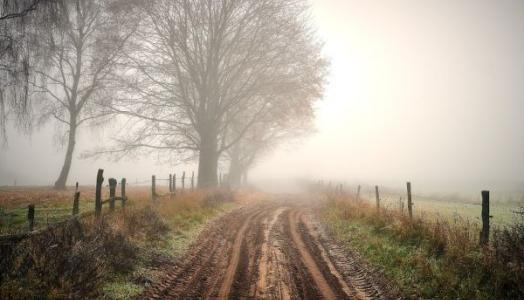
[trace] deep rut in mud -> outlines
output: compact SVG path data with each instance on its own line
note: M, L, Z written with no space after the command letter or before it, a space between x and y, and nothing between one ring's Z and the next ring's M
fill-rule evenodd
M265 204L246 207L234 211L211 223L184 257L174 265L166 266L165 275L163 279L146 290L139 298L144 299L340 299L389 299L371 274L355 256L340 247L329 238L307 209L276 204Z

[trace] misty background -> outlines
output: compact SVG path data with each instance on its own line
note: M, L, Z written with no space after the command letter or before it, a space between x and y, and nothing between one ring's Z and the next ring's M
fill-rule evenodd
M316 132L302 139L280 147L263 157L249 175L250 181L268 187L298 179L325 180L384 185L403 188L405 181L412 180L416 189L432 192L478 192L482 189L520 190L524 181L524 98L524 36L521 31L524 26L524 1L518 1L366 1L312 0L312 15L319 34L325 43L324 53L332 62L323 100L316 107ZM0 150L0 185L12 185L16 179L18 185L51 185L59 173L65 149L55 146L54 128L51 123L28 137L9 129L9 146ZM97 168L104 168L107 177L127 177L130 183L150 178L151 174L164 175L196 170L196 165L170 164L167 157L127 158L117 162L103 160L82 160L78 157L84 152L104 143L120 128L119 124L109 124L105 129L81 130L68 183L94 184ZM227 172L226 166L222 166L222 172Z

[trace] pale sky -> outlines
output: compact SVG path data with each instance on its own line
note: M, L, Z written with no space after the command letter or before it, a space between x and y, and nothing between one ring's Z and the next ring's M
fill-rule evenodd
M331 60L331 71L323 100L317 106L316 133L307 138L282 147L260 160L250 179L306 178L342 180L350 182L401 184L408 179L423 185L453 183L457 188L463 183L478 183L480 189L501 182L524 182L524 1L440 0L314 0L312 10L314 24L325 43L325 56ZM15 178L22 184L51 184L57 178L65 149L53 147L52 127L35 133L30 140L10 133L10 149L0 150L0 184L11 184ZM116 163L74 160L70 180L93 184L97 168L102 167L112 176L144 179L154 173L160 176L174 170L193 169L188 166L167 166L159 163L153 157ZM75 156L104 140L104 134L93 134L84 129Z
M276 173L282 176L300 175L328 179L332 177L352 181L402 183L406 180L436 182L461 181L523 181L524 174L524 1L481 1L445 0L425 1L385 0L379 1L316 0L314 4L314 17L320 34L326 43L325 54L332 59L331 74L324 98L318 109L317 134L300 146L274 153L256 169L255 175L271 177Z

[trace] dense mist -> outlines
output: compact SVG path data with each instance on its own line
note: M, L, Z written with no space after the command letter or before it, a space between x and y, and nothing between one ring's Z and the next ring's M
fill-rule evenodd
M324 43L323 55L331 61L323 99L315 105L315 132L270 150L258 159L249 177L250 182L263 181L265 186L292 179L329 180L345 182L349 184L368 183L402 187L407 179L422 189L447 192L488 188L515 189L524 182L524 138L522 134L524 103L522 85L524 78L524 37L520 31L524 24L524 3L517 1L494 2L486 1L397 1L353 1L319 0L311 2L313 26ZM12 128L8 129L9 145L0 152L0 184L47 185L52 184L58 173L65 149L55 145L54 125L48 125L29 136L24 135ZM176 157L157 155L127 158L116 162L106 159L78 159L84 152L103 145L120 129L119 124L111 124L105 129L84 130L80 133L69 182L93 183L96 169L100 167L117 176L127 176L131 181L149 178L153 174L198 170L195 164L177 161ZM218 166L223 173L227 172L227 164Z

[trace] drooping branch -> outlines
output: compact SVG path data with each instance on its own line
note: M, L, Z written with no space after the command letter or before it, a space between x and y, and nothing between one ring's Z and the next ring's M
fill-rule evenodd
M33 0L27 4L18 11L14 12L10 12L9 9L5 9L11 4L4 2L4 7L2 11L2 15L0 15L0 21L9 20L9 19L25 17L26 16L31 12L36 10L40 2L43 2L43 0Z

